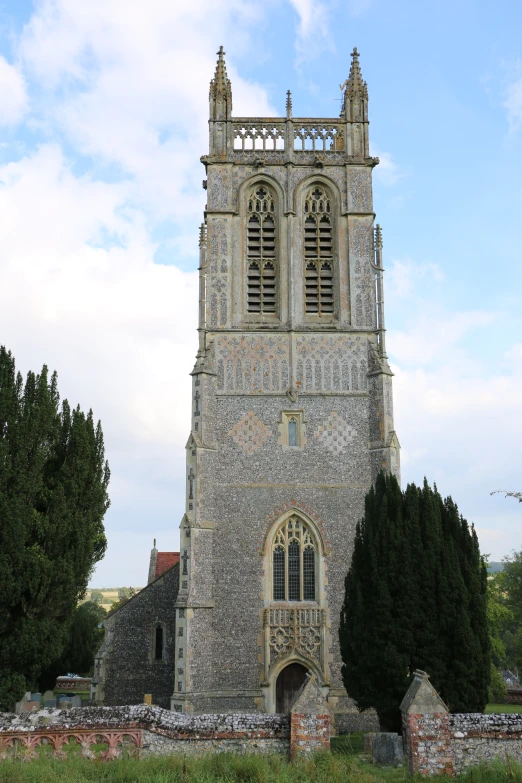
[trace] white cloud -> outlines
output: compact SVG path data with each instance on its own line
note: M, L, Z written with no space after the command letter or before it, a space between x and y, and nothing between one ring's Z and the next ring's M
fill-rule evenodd
M441 268L438 264L430 262L416 262L411 259L403 259L401 260L394 260L391 269L387 269L386 274L386 295L393 299L408 299L414 297L419 282L429 280L430 282L441 283L446 279Z
M0 125L15 125L21 120L26 111L28 102L25 83L23 76L17 68L7 62L5 58L0 55Z
M379 159L379 164L375 170L375 176L376 180L381 182L386 186L393 186L406 176L406 172L394 161L393 157L390 153L380 150L372 144L371 154Z
M299 18L296 40L297 62L298 67L304 61L315 57L326 48L333 48L333 43L329 27L329 9L326 3L313 0L289 0Z
M522 79L518 79L510 84L506 90L506 97L503 105L507 109L509 126L512 131L518 130L522 125Z

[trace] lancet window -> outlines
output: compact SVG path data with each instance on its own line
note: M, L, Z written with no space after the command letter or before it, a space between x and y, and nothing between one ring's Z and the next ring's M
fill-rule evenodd
M327 192L322 188L315 186L306 195L304 205L304 247L305 269L305 313L317 315L334 314L334 272L331 202Z
M308 526L298 518L292 517L279 529L274 539L272 554L273 578L273 601L315 601L316 589L316 542Z
M268 187L263 185L255 188L250 195L248 202L247 231L247 312L252 313L275 313L277 306L277 240L275 206L274 195Z

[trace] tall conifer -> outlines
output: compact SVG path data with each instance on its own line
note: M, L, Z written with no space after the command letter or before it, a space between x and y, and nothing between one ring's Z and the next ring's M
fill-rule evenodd
M431 488L425 479L423 488L410 484L403 493L394 476L381 473L366 498L364 517L357 526L351 566L345 581L345 594L339 634L344 665L342 671L345 687L360 709L375 707L384 728L400 729L399 705L415 668L424 669L452 711L479 711L485 706L490 673L486 609L486 569L481 557L475 532L460 515L451 497L443 501L435 486Z
M45 365L40 374L28 373L25 386L20 374L16 374L14 357L4 348L0 346L0 710L10 709L26 688L34 685L40 670L59 657L65 644L78 599L83 595L95 563L102 558L106 547L103 518L109 504L107 492L109 470L104 458L103 434L100 425L94 426L92 411L85 415L79 407L72 411L65 400L60 410L56 373L50 379Z

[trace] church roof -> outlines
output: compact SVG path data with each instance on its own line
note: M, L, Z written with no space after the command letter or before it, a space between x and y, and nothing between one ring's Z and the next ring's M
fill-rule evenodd
M180 558L180 552L157 552L156 566L154 579L156 579L179 562Z

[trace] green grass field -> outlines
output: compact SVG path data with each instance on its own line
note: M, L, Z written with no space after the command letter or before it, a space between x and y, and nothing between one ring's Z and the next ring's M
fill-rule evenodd
M487 705L484 711L485 714L502 713L506 714L509 713L522 713L522 705L506 704L496 704L492 703Z
M62 761L44 757L31 762L9 761L0 762L0 783L397 783L401 781L426 781L426 778L410 778L405 768L377 768L368 763L363 754L362 732L332 739L332 753L317 753L312 759L291 764L281 757L225 754L183 759L182 755L163 758L158 757L139 760L128 759L109 762L92 761L74 756ZM522 767L513 763L474 768L467 773L451 780L464 783L522 783ZM450 783L450 778L436 778L439 783Z

